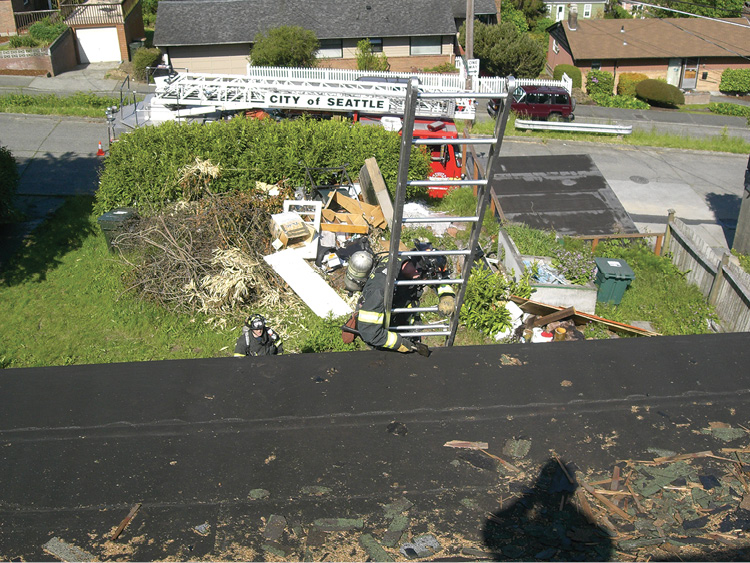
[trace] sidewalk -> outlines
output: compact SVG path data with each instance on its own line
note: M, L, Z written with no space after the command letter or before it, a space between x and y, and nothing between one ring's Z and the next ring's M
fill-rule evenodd
M71 94L78 91L112 95L120 92L124 79L105 78L109 72L117 69L117 63L108 63L93 63L85 65L78 65L75 69L53 77L14 76L0 75L0 93L55 93L61 95ZM153 86L135 82L131 80L128 89L142 93L153 91Z

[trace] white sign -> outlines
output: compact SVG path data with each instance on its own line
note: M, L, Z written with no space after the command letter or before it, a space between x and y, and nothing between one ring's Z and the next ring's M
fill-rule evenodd
M335 111L363 111L385 113L389 111L389 100L385 98L376 98L360 96L327 95L290 94L270 93L265 95L264 102L267 107L278 107L304 109L313 109Z
M468 67L468 71L469 75L474 76L478 76L479 74L479 59L470 59L467 61Z

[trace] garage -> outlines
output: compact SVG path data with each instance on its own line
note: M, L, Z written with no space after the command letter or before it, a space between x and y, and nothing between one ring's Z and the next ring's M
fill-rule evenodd
M116 27L108 27L104 28L76 29L76 40L81 64L99 62L109 62L122 60L119 44L118 33Z

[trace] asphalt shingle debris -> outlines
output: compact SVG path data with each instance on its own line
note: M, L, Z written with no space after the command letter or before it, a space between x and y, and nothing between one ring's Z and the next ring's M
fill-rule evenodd
M361 529L365 526L362 518L322 518L315 520L313 525L319 530L324 532L347 531L355 529Z
M432 534L424 534L413 539L413 541L402 544L400 551L403 555L411 559L423 558L432 556L438 553L441 549L439 542Z

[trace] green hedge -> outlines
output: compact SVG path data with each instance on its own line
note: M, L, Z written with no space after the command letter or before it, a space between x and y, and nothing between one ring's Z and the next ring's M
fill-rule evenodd
M11 49L34 48L39 46L39 42L29 35L18 35L10 37L9 41L9 45Z
M750 92L750 69L725 69L722 74L719 88L721 92L742 94Z
M746 106L732 103L710 103L708 108L711 112L723 115L745 117L750 119L750 106Z
M632 109L650 109L650 104L631 96L615 95L617 96L608 96L601 94L596 94L591 97L599 106Z
M639 98L654 105L660 106L675 107L685 103L684 95L680 89L676 87L656 79L647 79L637 84L636 89L636 93Z
M161 58L161 51L157 48L147 48L141 47L135 51L132 58L132 62L134 70L135 78L140 81L147 81L148 77L147 72L147 67L152 67L156 65Z
M11 153L6 147L0 146L0 223L5 222L9 219L12 213L12 199L16 192L19 180L19 175L15 159Z
M637 84L649 78L647 75L640 73L622 73L619 78L617 89L617 95L635 97Z
M560 64L555 67L553 73L553 79L561 81L563 74L567 74L572 80L573 88L582 88L582 77L580 69L572 65L564 64Z
M586 92L590 95L602 95L611 96L614 91L614 78L613 74L606 71L592 69L587 73Z
M394 193L398 172L400 136L379 127L352 124L347 121L319 121L308 119L281 121L238 118L204 125L169 122L156 127L143 127L128 134L112 145L101 174L95 212L102 213L117 207L150 204L158 206L181 198L182 190L179 184L180 168L194 163L198 157L221 167L221 175L212 181L210 189L215 193L254 189L256 180L272 184L285 179L295 186L306 185L304 168L299 163L304 160L309 167L326 167L347 165L353 180L368 157L375 157L389 189ZM430 174L430 160L426 151L412 150L409 179L424 179ZM413 187L406 192L409 198L425 194L425 188Z

